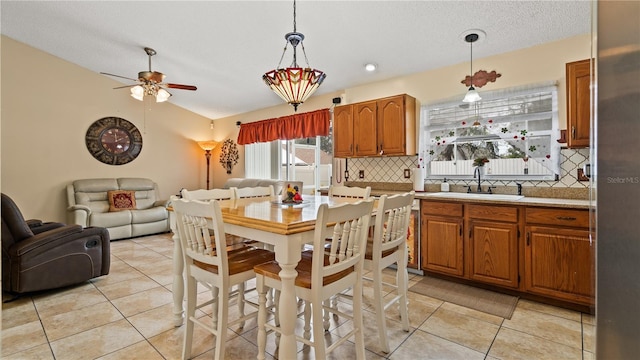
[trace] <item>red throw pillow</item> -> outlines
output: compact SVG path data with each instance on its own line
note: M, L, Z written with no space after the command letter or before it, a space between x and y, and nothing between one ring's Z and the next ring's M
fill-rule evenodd
M108 191L108 198L110 206L109 211L111 212L125 210L132 210L136 208L135 191L121 190L115 191Z

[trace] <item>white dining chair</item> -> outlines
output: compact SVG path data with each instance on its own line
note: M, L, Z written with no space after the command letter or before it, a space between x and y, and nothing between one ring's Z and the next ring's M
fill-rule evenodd
M373 277L364 279L373 281L373 288L374 304L379 340L383 351L389 354L390 350L386 329L385 310L394 304L398 304L400 312L403 331L409 331L407 290L408 284L408 274L407 270L408 254L406 242L407 238L412 207L415 194L412 190L412 192L390 196L384 195L379 198L375 214L373 237L368 239L363 269L371 271ZM384 282L382 271L392 264L396 264L396 280L395 284ZM384 298L390 296L383 291L383 286L391 287L395 293L391 299Z
M183 251L185 265L186 289L186 319L182 359L191 359L194 325L200 326L215 335L215 359L224 359L228 326L239 324L242 328L246 320L257 315L257 311L245 315L243 306L239 317L231 322L228 318L230 297L236 297L238 301L249 304L257 308L257 304L238 296L244 287L238 286L255 277L254 266L264 262L274 261L274 253L263 249L253 248L232 254L227 252L227 245L219 239L225 239L225 234L220 206L218 201L205 202L201 201L180 199L173 202L173 209L176 215L176 223ZM198 304L197 288L198 282L211 290L212 299ZM195 311L211 304L213 309L210 321L204 321ZM230 291L235 284L239 290ZM214 235L210 237L210 229Z
M269 198L275 201L275 196L273 184L268 186L243 187L242 188L232 187L235 192L237 199L248 198Z
M356 198L369 199L371 192L371 186L364 187L366 188L351 186L338 186L330 185L328 195L330 197Z
M218 188L214 189L199 189L193 190L181 189L181 195L183 199L192 200L201 200L205 201L212 200L227 200L235 198L235 193L233 189L225 189Z
M296 270L298 274L295 280L295 291L297 296L312 305L312 324L313 340L308 336L295 335L298 341L313 347L316 359L325 359L327 354L349 339L354 337L357 359L365 359L362 312L362 272L366 242L373 202L369 200L331 207L323 203L318 209L314 232L314 244L316 249L322 249L327 238L332 240L331 251L327 254L323 251L304 252ZM265 359L265 354L267 330L279 333L281 330L277 323L267 323L267 307L266 294L268 288L281 290L282 284L279 274L281 269L276 261L255 266L259 303L258 328L258 359ZM340 312L340 316L351 319L353 323L352 329L341 334L341 338L330 345L325 344L323 321L323 310L334 312L339 311L323 306L323 302L333 295L351 287L353 288L353 315Z

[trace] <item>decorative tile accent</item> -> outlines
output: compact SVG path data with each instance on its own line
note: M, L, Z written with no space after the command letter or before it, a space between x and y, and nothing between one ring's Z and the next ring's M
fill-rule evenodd
M413 184L413 176L408 179L404 178L404 169L410 169L413 173L413 169L417 167L418 161L417 156L402 156L398 157L387 157L355 158L349 159L349 172L351 176L348 183L358 187L366 183L374 188L375 183L393 183L404 188L406 184ZM583 149L561 149L561 172L559 181L550 181L532 180L522 182L523 187L531 188L548 189L570 188L578 190L587 190L590 182L582 182L577 180L577 170L589 161L589 148ZM500 180L488 180L487 185L502 187L516 187L516 181ZM451 186L460 185L465 187L470 183L470 179L450 180ZM439 184L440 180L433 180L425 181L426 186ZM360 170L364 171L364 178L358 177Z

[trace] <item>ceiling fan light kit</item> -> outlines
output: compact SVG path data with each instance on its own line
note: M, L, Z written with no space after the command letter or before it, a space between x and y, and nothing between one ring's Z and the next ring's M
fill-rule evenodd
M469 32L464 38L465 41L470 44L470 52L471 56L470 65L470 70L471 68L470 75L471 76L470 85L468 91L462 101L466 103L472 103L481 100L481 97L475 89L473 85L473 43L477 41L479 37L478 33L474 32Z
M165 89L168 88L172 88L184 90L197 90L197 87L192 85L188 85L165 83L164 82L165 75L163 73L151 70L151 57L156 55L156 51L148 47L143 48L148 55L149 71L142 71L138 73L138 78L134 79L118 75L101 72L101 74L122 78L134 81L138 81L138 84L114 88L117 89L130 87L131 96L136 100L143 101L145 96L154 96L158 103L166 101L173 95Z
M279 63L276 69L266 72L262 77L264 82L280 97L285 101L293 106L295 111L297 111L297 107L313 94L322 83L326 77L325 73L316 69L312 69L309 65L303 43L304 35L296 31L296 2L294 0L293 9L293 19L294 31L286 34L285 38L287 41ZM292 65L287 68L279 68L289 44L293 47L293 58ZM304 69L297 64L297 45L301 46L307 65Z

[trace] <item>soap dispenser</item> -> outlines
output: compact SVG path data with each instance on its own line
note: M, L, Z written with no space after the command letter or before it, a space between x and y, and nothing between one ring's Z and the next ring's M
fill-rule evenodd
M445 177L443 183L441 183L440 187L440 191L443 192L449 192L449 183L447 183L447 179Z

